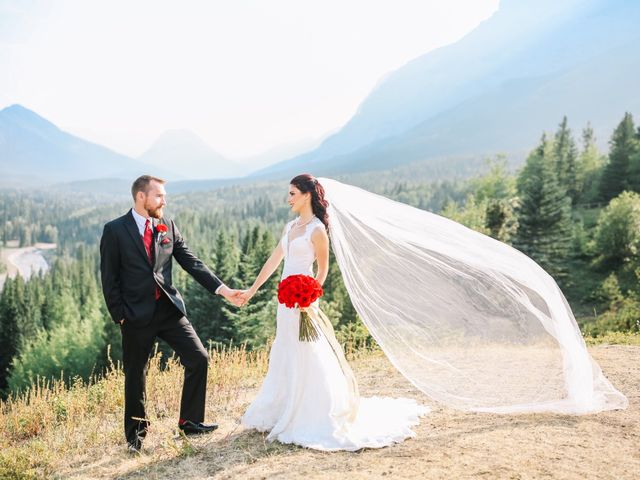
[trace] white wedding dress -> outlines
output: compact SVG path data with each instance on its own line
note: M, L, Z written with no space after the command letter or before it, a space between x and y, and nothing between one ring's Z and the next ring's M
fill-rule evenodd
M321 330L320 338L313 342L300 342L299 337L299 310L279 304L277 312L277 327L275 340L271 348L268 371L258 394L243 416L242 423L245 427L269 432L267 439L325 451L347 450L353 451L365 448L381 448L416 435L411 429L429 409L413 400L404 398L359 398L355 380L330 327ZM302 234L289 240L289 232L294 222L287 223L281 242L284 253L284 266L282 278L295 274L313 275L314 252L311 235L315 228L325 228L320 220L315 216ZM320 314L317 300L310 308Z

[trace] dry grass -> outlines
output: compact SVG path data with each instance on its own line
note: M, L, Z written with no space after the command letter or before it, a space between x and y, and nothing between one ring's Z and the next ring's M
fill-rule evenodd
M104 465L110 469L116 464L123 463L126 472L126 464L145 460L188 456L196 450L184 436L178 436L176 427L184 371L175 358L170 358L164 368L160 369L161 355L157 352L150 362L147 383L147 413L152 425L151 435L145 445L153 454L149 457L123 460L123 429L122 424L124 375L119 365L115 365L105 377L95 382L86 383L78 381L68 389L62 381L40 382L24 395L3 403L0 412L0 478L41 478L59 474L84 476L85 465L93 465L98 473ZM246 393L255 387L266 371L268 359L266 350L251 352L239 348L228 350L215 350L210 352L210 368L208 378L208 414L210 418L232 419L239 418Z
M148 390L149 414L152 425L141 456L131 456L125 452L122 436L122 372L116 368L104 379L93 385L78 384L67 390L58 383L34 389L29 396L3 405L1 415L0 478L125 478L129 479L192 478L443 478L637 478L640 464L640 347L631 345L595 345L589 349L608 377L631 400L628 410L579 417L552 414L502 415L464 413L432 404L433 410L416 429L417 438L389 448L351 453L325 453L277 443L266 443L263 434L243 430L237 422L256 390L268 364L265 352L250 353L240 350L213 352L209 380L207 416L221 424L220 429L209 436L184 438L178 435L175 428L182 377L181 367L171 361L166 371L160 371L157 357L150 368ZM351 360L363 395L407 396L426 401L425 397L400 376L379 352L359 353Z

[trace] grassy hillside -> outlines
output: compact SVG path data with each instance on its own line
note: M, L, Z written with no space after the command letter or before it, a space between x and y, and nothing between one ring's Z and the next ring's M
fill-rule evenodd
M590 351L614 385L628 396L631 404L628 410L579 417L558 415L519 415L505 416L459 412L431 403L393 368L380 351L359 351L349 354L363 396L382 395L413 397L432 406L433 410L416 429L417 438L389 448L351 453L344 452L328 454L292 446L266 442L263 434L245 431L239 424L241 414L254 396L267 367L267 350L254 352L238 349L211 352L207 402L207 419L220 422L220 429L213 434L200 437L178 436L176 425L183 371L175 359L169 361L165 370L161 370L159 354L151 361L148 380L148 412L152 426L141 456L126 453L122 436L123 374L118 364L102 379L90 384L77 383L66 389L60 381L37 386L27 394L2 404L0 412L0 479L75 478L296 478L302 475L311 478L376 478L389 475L394 478L453 478L537 478L544 475L559 478L592 478L605 472L613 478L630 478L640 465L637 449L640 439L640 387L637 381L640 370L640 339L639 335L617 334L599 338ZM612 346L609 342L632 344Z

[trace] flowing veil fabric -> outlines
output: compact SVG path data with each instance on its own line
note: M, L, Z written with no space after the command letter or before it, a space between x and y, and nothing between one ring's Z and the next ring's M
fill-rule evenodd
M328 178L319 178L329 202L330 237L334 253L353 304L365 325L395 367L420 390L433 399L458 409L501 413L551 411L560 413L581 414L628 407L627 398L612 386L589 354L569 305L553 278L528 256L505 244L443 217Z

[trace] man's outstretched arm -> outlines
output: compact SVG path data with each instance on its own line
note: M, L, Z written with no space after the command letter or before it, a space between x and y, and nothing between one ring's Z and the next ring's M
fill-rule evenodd
M182 235L173 221L171 223L174 239L173 252L173 256L183 269L187 272L208 291L221 295L236 306L240 306L242 303L240 296L241 291L228 288L187 246Z

